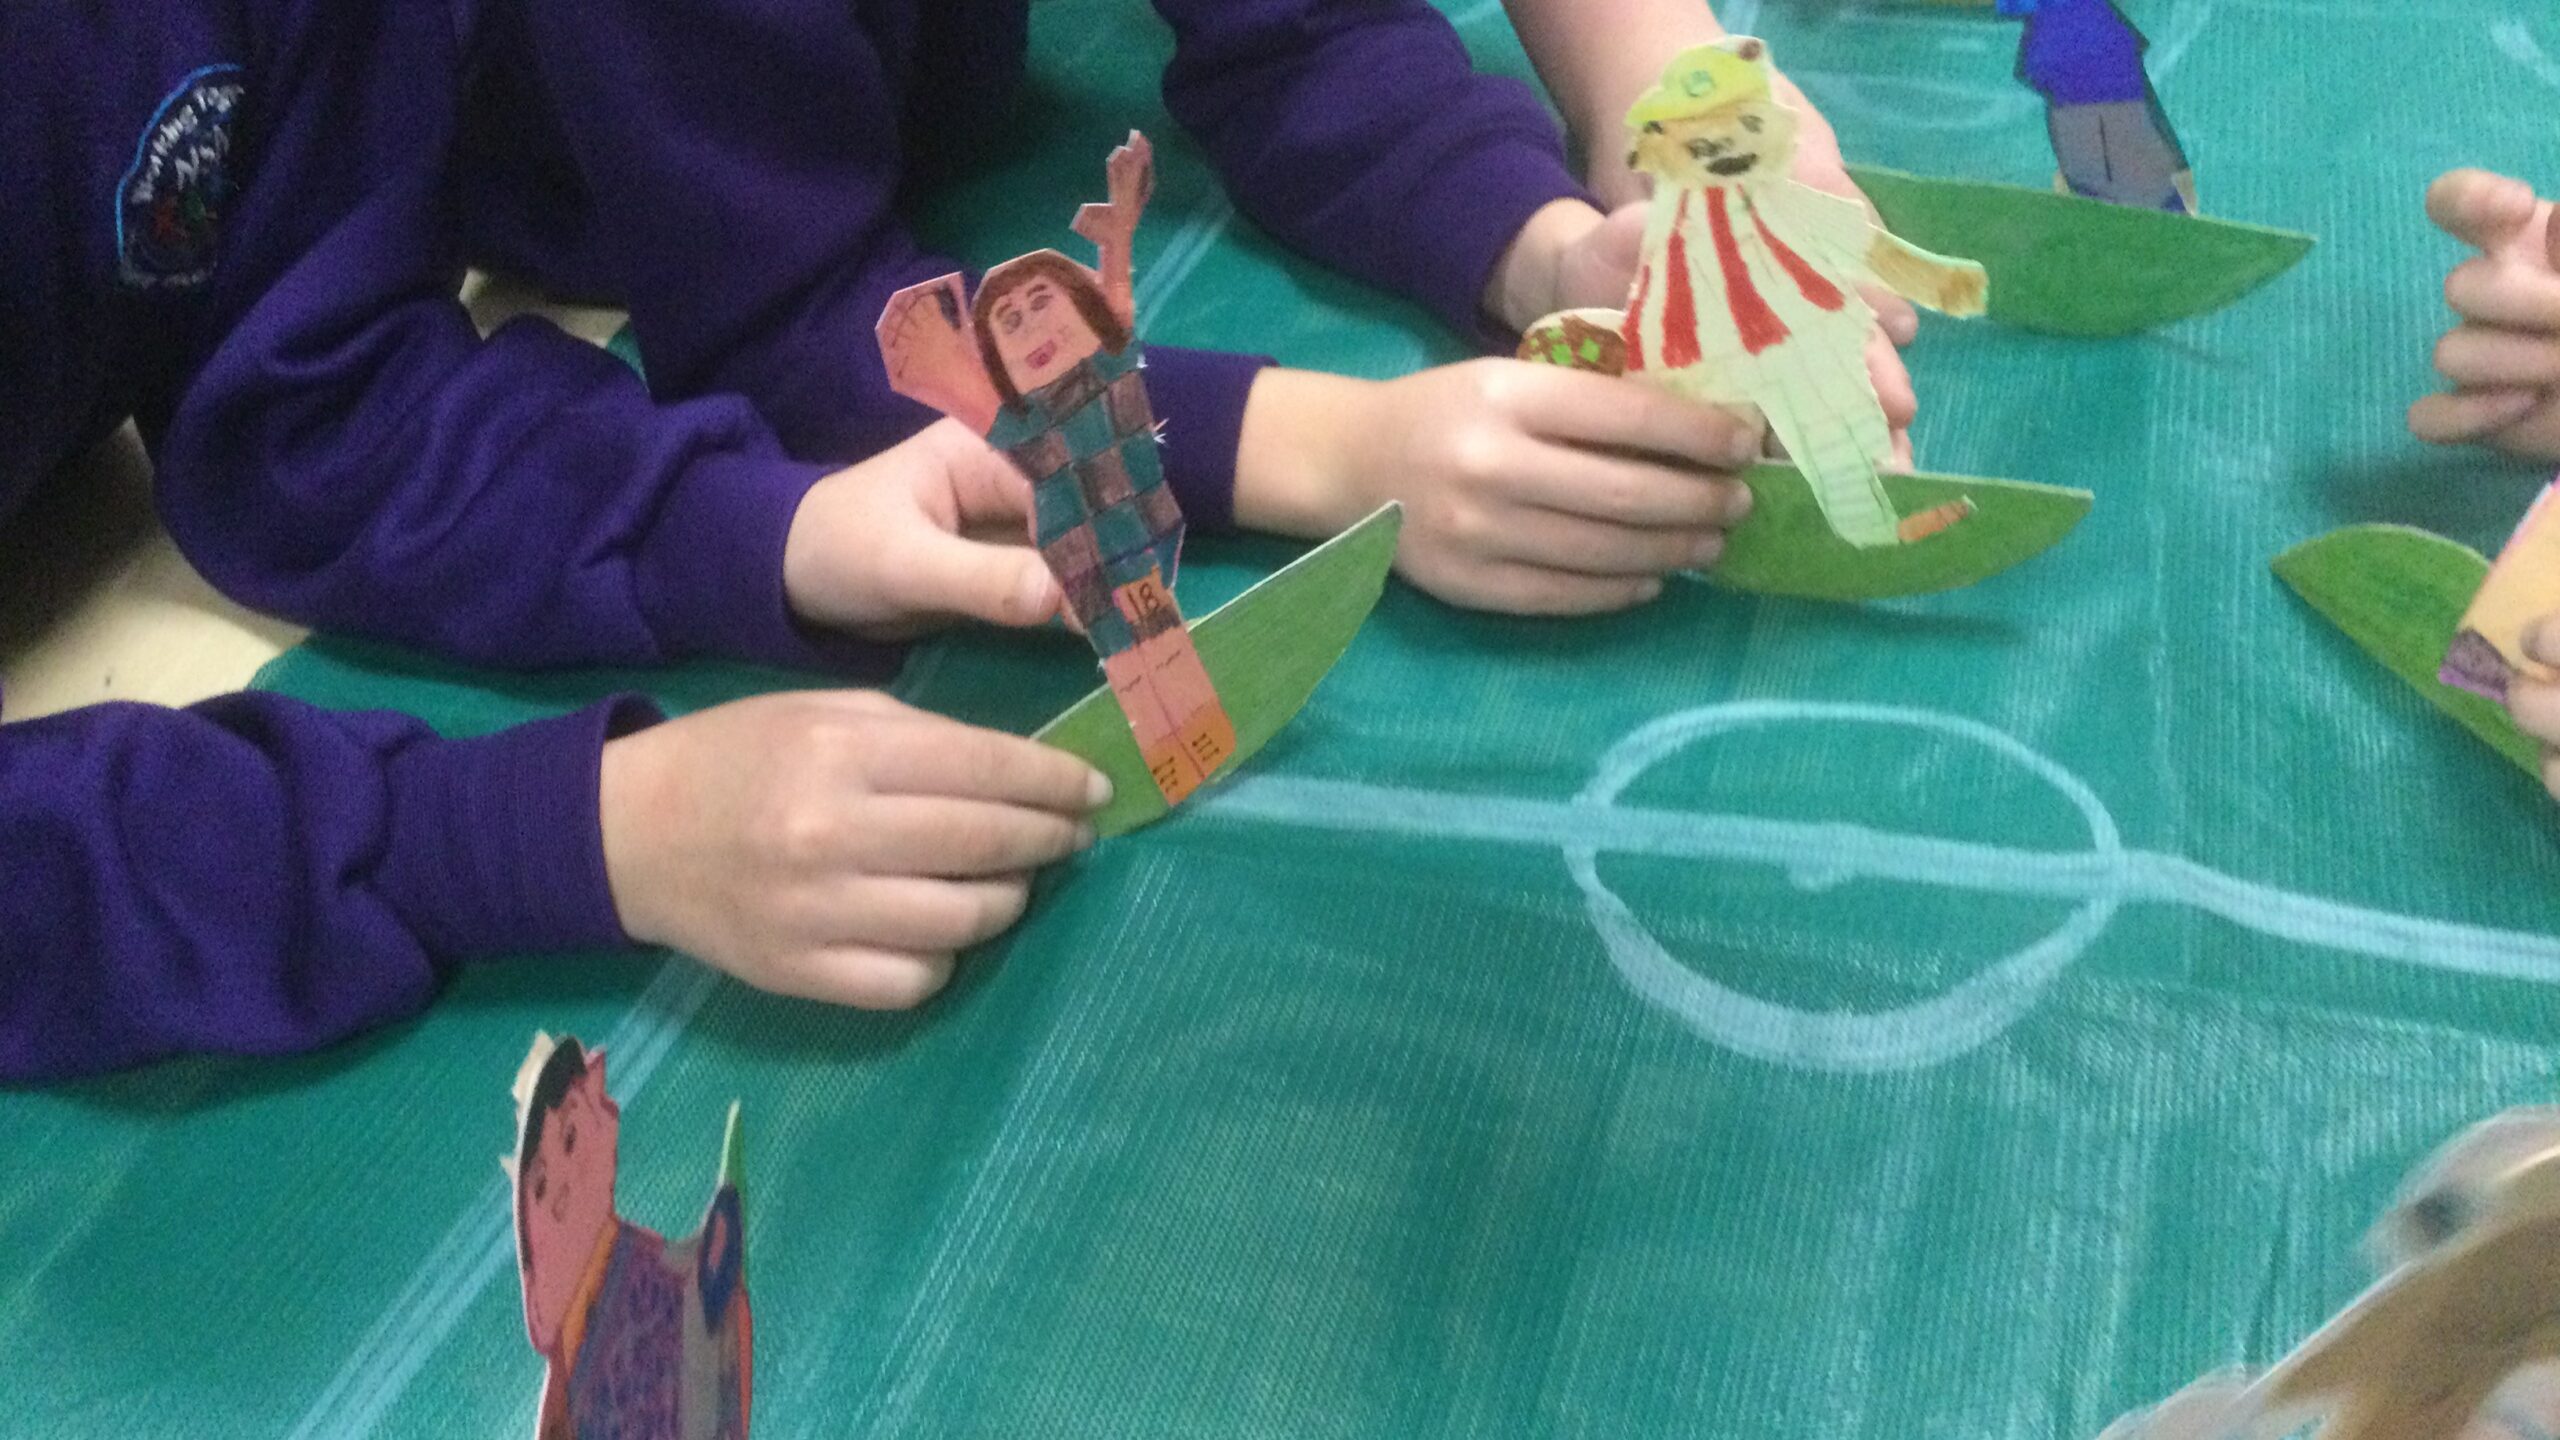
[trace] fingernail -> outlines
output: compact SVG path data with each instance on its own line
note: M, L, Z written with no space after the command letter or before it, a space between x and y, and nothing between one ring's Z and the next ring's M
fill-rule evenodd
M1746 485L1732 485L1725 507L1728 526L1739 524L1752 514L1756 501L1755 493Z
M1018 612L1028 621L1044 620L1054 607L1053 590L1054 580L1045 568L1027 568L1018 586Z
M1720 556L1725 544L1724 537L1719 533L1707 537L1693 547L1690 557L1690 564L1696 568L1704 568L1713 565Z
M1109 804L1114 794L1114 787L1109 777L1097 769L1090 773L1086 790L1087 808L1098 810Z
M1723 460L1727 468L1736 469L1746 468L1760 459L1762 447L1758 436L1744 435L1730 442L1724 451Z
M1083 823L1076 826L1074 848L1080 852L1091 848L1096 842L1098 838L1095 828L1089 823Z
M1658 579L1643 581L1637 592L1637 604L1649 603L1658 598L1664 589L1664 583Z

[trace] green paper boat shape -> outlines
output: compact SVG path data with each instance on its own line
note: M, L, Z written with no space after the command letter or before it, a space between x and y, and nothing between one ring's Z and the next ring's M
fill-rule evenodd
M1760 594L1852 602L1965 587L2013 566L2059 542L2089 511L2094 499L2087 491L2016 481L1923 474L1888 474L1881 478L1899 513L1913 515L1952 500L1971 499L1975 513L1947 529L1910 543L1862 550L1842 540L1824 519L1811 488L1792 465L1758 464L1742 477L1753 493L1754 511L1729 537L1723 556L1703 577L1722 588Z
M2491 700L2444 684L2437 678L2446 648L2471 600L2488 575L2491 561L2466 546L2423 530L2394 525L2370 524L2343 528L2297 546L2274 559L2273 570L2287 585L2363 650L2417 690L2427 700L2530 775L2541 777L2539 746L2517 728L2506 709Z
M1402 515L1401 505L1390 503L1190 626L1200 658L1236 729L1235 751L1206 782L1213 787L1234 774L1295 716L1346 650L1376 605L1395 556ZM1115 786L1114 799L1092 819L1098 836L1111 837L1142 827L1170 812L1108 687L1096 689L1040 729L1032 738L1077 755L1104 772Z
M2079 337L2130 335L2228 306L2294 266L2316 244L2314 237L2297 232L2125 206L2049 191L1978 181L1924 177L1882 168L1852 165L1848 170L1892 232L1926 249L1976 260L1989 272L1989 319L2023 329Z

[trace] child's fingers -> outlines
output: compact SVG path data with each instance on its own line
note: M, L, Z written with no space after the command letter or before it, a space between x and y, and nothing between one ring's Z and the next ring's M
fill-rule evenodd
M2560 667L2560 614L2545 615L2527 625L2520 639L2521 647L2526 657L2541 664Z
M1470 608L1526 615L1569 616L1610 613L1648 602L1659 595L1664 582L1658 577L1593 577L1507 561L1484 561L1465 567L1461 573L1442 579L1420 581L1440 598Z
M1738 469L1759 457L1762 426L1725 409L1686 400L1645 384L1614 377L1512 362L1521 373L1513 376L1515 413L1535 433L1579 444L1648 453L1713 469Z
M1622 526L1686 528L1729 527L1749 514L1751 494L1741 483L1634 458L1545 446L1539 460L1512 473L1504 490L1513 501L1536 509L1577 515Z
M2519 729L2548 745L2560 745L2560 685L2520 679L2510 683L2507 706Z
M2427 214L2440 227L2461 241L2484 251L2494 250L2516 238L2535 217L2538 202L2533 188L2522 181L2478 169L2458 169L2440 177L2430 185L2426 199Z
M876 796L864 809L856 861L866 870L880 874L958 878L986 878L1037 870L1068 858L1092 844L1091 827L1063 813L986 801L907 795Z
M1020 878L947 880L906 877L868 877L845 884L831 900L845 932L865 943L899 951L931 954L959 950L997 935L1017 921L1027 905L1028 887Z
M2527 390L2479 390L2427 395L2411 406L2407 419L2410 430L2419 439L2436 444L2463 444L2481 441L2516 423L2533 409L2541 398L2538 392Z
M1875 314L1880 330L1895 347L1907 346L1917 338L1920 323L1917 309L1911 302L1883 287L1870 285L1861 287L1861 294Z
M1039 625L1056 615L1064 595L1041 553L1021 546L972 540L920 525L900 558L895 597L901 611L910 615L957 615L1015 627Z
M918 952L863 945L836 945L802 956L774 974L755 979L762 988L787 995L870 1010L901 1010L915 1007L945 987L953 971L957 957L947 952Z
M2466 320L2492 326L2529 331L2560 331L2560 274L2538 264L2528 264L2513 259L2483 256L2464 263L2449 273L2445 286L2446 302Z
M986 800L1079 818L1109 802L1109 780L1075 755L1026 739L930 716L920 716L910 725L883 728L865 768L872 784L882 794Z
M2560 385L2560 336L2465 324L2447 333L2436 346L2434 361L2439 372L2465 390L2489 390Z
M1892 340L1880 331L1870 335L1865 351L1871 381L1891 429L1898 432L1907 430L1917 417L1917 398L1909 374Z
M1486 550L1490 557L1580 575L1620 578L1643 578L1711 564L1723 552L1722 528L1685 528L1631 527L1555 511L1525 510L1508 512Z

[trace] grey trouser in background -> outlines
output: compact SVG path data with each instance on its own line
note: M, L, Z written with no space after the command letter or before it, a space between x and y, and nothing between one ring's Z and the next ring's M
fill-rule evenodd
M2064 179L2074 193L2118 204L2168 210L2185 210L2172 178L2187 167L2185 156L2154 100L2049 107L2049 130Z

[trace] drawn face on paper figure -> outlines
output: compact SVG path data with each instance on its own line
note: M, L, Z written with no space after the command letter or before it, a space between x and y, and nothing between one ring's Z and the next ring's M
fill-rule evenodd
M1658 121L1646 126L1636 142L1633 164L1682 189L1701 189L1744 184L1786 176L1795 154L1799 122L1793 110L1766 99L1729 106L1695 116Z
M986 274L972 303L973 320L984 369L1003 400L1011 404L1062 377L1080 363L1105 350L1117 354L1126 349L1132 337L1089 271L1056 251L1039 251L1002 264Z
M1054 277L1035 273L1031 279L999 297L989 311L992 340L1015 392L1026 394L1049 384L1103 348L1102 338L1085 318L1073 294Z
M1784 175L1794 158L1799 122L1797 115L1774 98L1768 48L1754 37L1730 37L1683 51L1670 62L1654 87L1638 98L1626 117L1633 139L1628 163L1680 190L1733 186Z
M548 1354L558 1345L563 1321L607 1228L614 1224L614 1193L618 1153L619 1111L606 1092L604 1055L578 1055L573 1042L564 1042L535 1087L519 1157L516 1196L528 1329L536 1349Z

